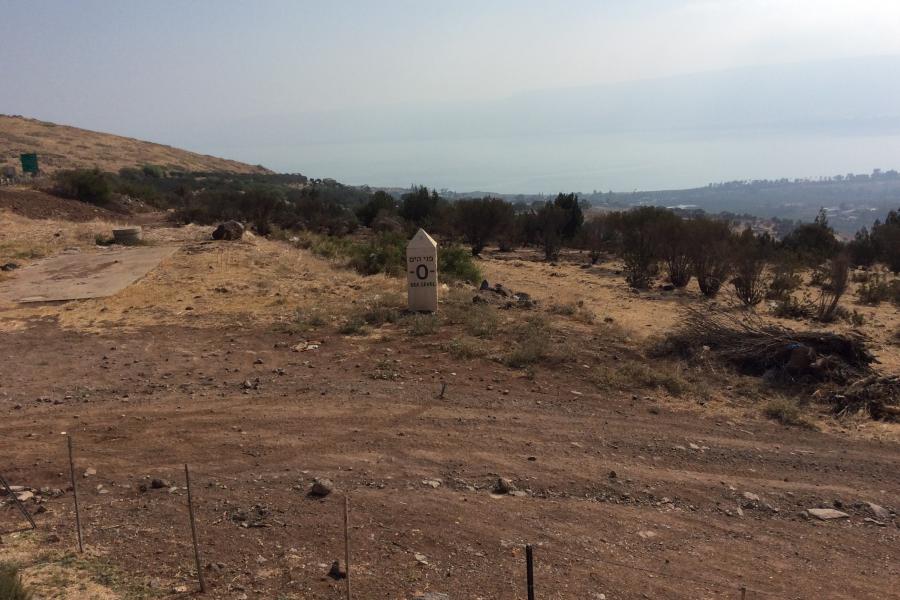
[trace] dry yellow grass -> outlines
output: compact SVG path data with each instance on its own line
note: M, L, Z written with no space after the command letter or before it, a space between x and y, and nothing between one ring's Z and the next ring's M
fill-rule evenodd
M37 152L39 156L39 166L44 173L51 173L61 169L98 167L102 170L115 172L124 167L132 167L150 164L190 171L211 171L241 173L266 173L267 169L221 158L195 153L165 145L21 117L0 115L0 166L7 165L14 166L20 171L19 154L29 152Z
M131 585L106 565L102 556L90 549L83 555L77 556L70 552L65 552L43 542L44 533L31 531L12 534L4 537L3 559L18 566L24 584L34 595L35 600L77 600L88 598L95 600L116 600L129 596L128 592ZM114 580L122 583L124 594L100 583L97 579Z
M0 305L0 331L20 328L32 317L56 317L63 327L89 331L101 331L110 327L133 329L155 325L175 324L202 327L258 325L265 324L290 326L301 312L317 311L329 320L337 320L372 298L404 289L401 280L382 276L364 277L287 244L250 236L239 242L209 242L211 228L192 226L178 228L155 228L144 231L147 243L180 245L180 250L139 281L111 297L70 302L63 305ZM90 251L95 233L106 233L112 226L98 221L80 224L51 221L33 221L0 211L0 232L17 231L17 252L51 253L73 245Z
M479 266L491 284L498 282L515 291L524 291L544 301L545 305L575 305L579 302L601 322L606 318L610 318L638 340L664 333L678 324L683 306L700 306L709 300L704 299L694 279L685 289L672 292L651 291L636 293L628 288L622 275L615 273L623 267L619 261L606 261L587 269L579 268L587 259L576 251L567 251L557 267L541 261L537 250L522 250L509 254L485 252ZM900 330L900 310L888 301L876 307L856 304L857 283L852 282L840 305L850 310L857 310L864 318L864 325L857 327L842 319L830 324L774 318L767 302L755 309L767 318L794 329L820 328L841 332L857 329L870 338L874 350L884 372L900 372L900 349L894 340L895 333ZM735 299L730 286L725 285L714 302L738 312L744 310ZM817 291L805 283L797 293L816 297ZM810 273L803 273L804 283L809 281Z
M82 249L94 247L96 235L110 236L113 228L122 226L111 222L99 220L79 223L49 219L45 220L32 220L10 212L0 210L0 264L12 261L24 266L37 259L57 254L67 248L77 248ZM0 273L0 282L4 275L11 276L5 273Z

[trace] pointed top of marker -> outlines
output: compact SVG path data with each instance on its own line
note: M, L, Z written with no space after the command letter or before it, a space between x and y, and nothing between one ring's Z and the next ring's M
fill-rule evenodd
M408 248L437 248L437 242L426 232L420 228L410 241L408 244Z

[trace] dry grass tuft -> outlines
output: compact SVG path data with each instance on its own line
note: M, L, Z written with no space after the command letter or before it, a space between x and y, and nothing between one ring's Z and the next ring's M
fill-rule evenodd
M649 365L639 361L624 361L611 366L602 366L591 371L589 378L600 389L605 391L651 389L661 389L673 396L681 396L694 387L685 377L680 366L661 361ZM707 395L697 388L702 396Z
M489 352L479 340L463 337L457 337L442 345L442 349L455 359L467 359L482 358L488 356Z
M786 398L781 397L770 400L763 409L763 414L767 417L787 426L794 426L808 428L813 428L813 426L803 415L799 406L796 401Z

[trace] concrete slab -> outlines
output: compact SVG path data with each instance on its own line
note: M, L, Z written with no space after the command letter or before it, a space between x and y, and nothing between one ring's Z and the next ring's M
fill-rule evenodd
M59 301L103 297L113 295L138 280L154 268L165 258L177 251L179 247L163 246L114 249L85 253L64 254L43 260L16 272L15 277L0 284L0 299L19 303Z

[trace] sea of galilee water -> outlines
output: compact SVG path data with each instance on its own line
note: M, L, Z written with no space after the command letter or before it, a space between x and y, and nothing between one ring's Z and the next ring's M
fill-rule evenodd
M741 132L638 134L571 134L483 138L341 142L215 149L225 155L253 157L254 161L279 171L300 172L313 177L330 177L347 184L406 187L412 184L457 191L484 191L508 193L555 193L561 191L625 191L697 187L720 181L830 176L849 173L870 173L873 168L900 168L900 135L864 135L747 133Z

